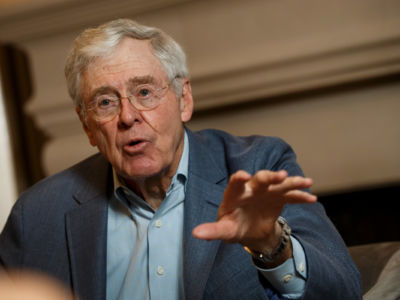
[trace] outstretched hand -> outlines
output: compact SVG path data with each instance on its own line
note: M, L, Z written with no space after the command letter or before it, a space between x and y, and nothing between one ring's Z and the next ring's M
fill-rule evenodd
M214 240L219 239L231 243L239 243L254 250L259 251L275 246L280 235L279 226L276 226L276 220L280 215L285 204L302 203L311 203L316 201L318 197L300 189L309 188L313 183L312 179L299 176L289 177L286 171L275 172L266 170L260 170L253 176L244 171L238 171L231 176L227 188L225 189L223 201L219 208L216 222L201 224L194 228L193 235L197 238L207 240Z

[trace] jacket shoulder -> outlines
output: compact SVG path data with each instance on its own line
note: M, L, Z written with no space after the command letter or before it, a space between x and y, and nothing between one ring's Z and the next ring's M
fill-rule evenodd
M253 173L261 169L278 170L289 168L293 168L286 165L289 163L297 166L295 153L289 144L279 137L271 136L252 135L248 136L235 136L223 131L211 129L207 129L193 133L196 139L209 151L213 153L213 157L217 159L223 160L232 173L238 170L244 170L248 172ZM297 169L296 174L300 171ZM292 171L286 170L290 173Z
M103 177L107 172L108 168L108 163L101 154L95 154L68 168L55 174L41 180L22 193L18 201L19 202L24 205L28 205L33 200L37 206L40 202L45 202L52 199L56 199L59 203L64 199L72 197L73 193L77 191L82 187L90 183L96 182L99 177Z

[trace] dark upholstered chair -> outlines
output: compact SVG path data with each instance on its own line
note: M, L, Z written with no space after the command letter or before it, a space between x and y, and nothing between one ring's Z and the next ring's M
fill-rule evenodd
M369 244L349 247L349 251L353 259L360 271L362 278L364 300L400 300L400 241L398 242L389 242Z

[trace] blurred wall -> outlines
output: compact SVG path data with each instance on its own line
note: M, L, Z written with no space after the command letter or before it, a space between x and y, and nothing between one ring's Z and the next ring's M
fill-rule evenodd
M17 187L15 179L16 178L15 173L13 161L13 156L9 132L9 129L6 118L6 111L4 103L4 97L3 88L0 80L0 179L0 188L2 197L0 197L0 231L2 227L3 228L7 215L11 208L17 196ZM0 73L0 79L2 78Z
M118 17L130 17L146 24L162 28L176 39L187 52L196 109L193 120L188 124L191 129L220 128L239 135L256 134L279 136L287 140L297 152L299 161L307 175L315 179L314 192L321 193L367 186L400 182L400 120L397 116L400 110L400 2L396 0L338 0L334 1L308 0L299 1L251 0L182 1L177 0L151 1L74 1L60 0L46 9L10 14L0 20L0 39L17 43L27 51L31 58L35 95L25 108L48 138L40 158L45 174L50 175L97 151L89 146L67 94L63 74L63 67L66 54L74 38L82 29Z

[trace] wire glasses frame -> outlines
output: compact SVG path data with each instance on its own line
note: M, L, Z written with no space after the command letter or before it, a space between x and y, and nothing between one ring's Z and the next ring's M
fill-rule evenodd
M100 93L91 100L86 107L83 106L84 113L88 112L93 114L96 120L101 122L105 122L110 120L121 113L122 105L122 100L124 99L128 100L135 109L142 111L147 111L152 110L159 106L172 83L172 82L179 77L176 77L167 84L161 87L155 83L146 83L135 86L131 92L131 94L126 97L121 97L114 91Z

